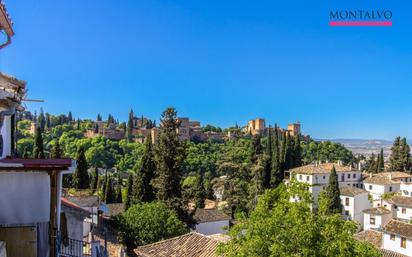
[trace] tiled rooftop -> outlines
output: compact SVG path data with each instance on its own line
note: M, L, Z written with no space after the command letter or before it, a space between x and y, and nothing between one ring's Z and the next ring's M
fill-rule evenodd
M369 177L365 178L364 183L369 183L374 184L385 185L389 184L400 183L400 179L407 178L412 178L412 175L408 174L404 172L382 172L384 173L379 173L370 175Z
M362 211L365 213L377 215L379 215L390 214L391 212L391 211L383 207L374 207L376 208L366 209Z
M344 187L340 187L340 191L341 195L345 196L349 196L353 197L354 196L366 193L368 193L368 192L362 189L354 187L348 186L342 186Z
M323 163L321 164L311 164L295 168L288 170L292 173L301 174L315 174L330 173L330 172L334 166L335 168L338 173L341 172L358 171L351 166L341 165L339 165L335 163Z
M358 233L354 235L355 239L359 240L360 241L365 241L371 244L377 248L381 248L382 244L382 240L383 236L382 232L380 232L373 230L367 230Z
M392 219L388 224L387 223L383 229L383 231L389 233L399 235L406 238L412 239L412 224Z
M139 257L219 257L216 253L217 246L222 242L216 239L204 235L193 232L187 234L147 245L138 247L133 252Z
M198 208L195 213L193 217L198 223L210 222L226 220L230 220L232 218L231 217L227 215L222 211L215 209L204 209Z
M412 208L412 197L396 195L394 196L387 201L391 203L392 203L398 206L409 207L407 208Z

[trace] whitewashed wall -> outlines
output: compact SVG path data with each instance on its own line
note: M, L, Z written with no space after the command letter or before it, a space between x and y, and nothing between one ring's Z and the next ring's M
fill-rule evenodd
M222 228L224 227L228 227L229 225L229 220L225 220L223 221L208 222L197 224L195 230L195 231L201 234L208 235L218 234L225 233L228 231Z
M42 222L48 222L50 217L50 179L47 173L39 172L27 172L20 171L16 172L0 172L0 224L3 225L22 224Z
M412 240L408 239L406 241L406 248L402 248L401 245L401 237L397 235L395 236L395 240L391 240L390 238L390 234L386 233L384 233L383 238L383 248L389 250L408 256L412 256Z

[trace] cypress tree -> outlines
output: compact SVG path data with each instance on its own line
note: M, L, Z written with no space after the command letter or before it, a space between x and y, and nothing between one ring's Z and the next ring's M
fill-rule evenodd
M42 133L43 133L45 129L46 121L43 109L41 107L40 112L40 113L38 117L38 126L39 126Z
M116 199L116 203L121 203L123 202L122 195L122 179L119 172L118 173L117 183L117 187L116 194L117 192Z
M390 163L390 167L392 171L400 171L402 170L401 155L401 139L400 137L396 137L392 147L391 150Z
M133 182L133 197L134 203L149 202L154 201L156 197L152 183L153 178L154 180L156 169L156 163L155 163L153 150L151 137L150 132L146 138L145 145L145 150L141 162L141 166L136 172L135 180Z
M77 130L81 130L81 123L79 117L77 120Z
M35 138L35 143L33 153L33 158L39 159L43 159L45 158L43 140L42 135L42 131L40 127L38 126L36 127Z
M132 136L133 126L134 128L133 123L134 115L133 110L130 110L129 115L129 116L127 124L126 133L127 141L130 142L132 141L133 135Z
M158 200L165 203L170 208L176 211L179 217L183 219L186 218L185 204L183 203L181 186L182 170L183 162L185 158L185 152L184 145L179 140L177 130L179 126L179 122L177 120L177 111L173 108L167 108L162 114L160 129L158 137L158 141L155 146L156 160L156 168L158 176L154 182L157 190L156 196Z
M50 114L48 113L46 113L46 124L45 125L47 129L50 129L51 127Z
M133 179L133 175L131 172L128 177L127 184L126 193L125 206L125 210L126 210L132 205L132 201Z
M406 138L402 138L400 145L401 145L401 170L404 171L410 171L412 164L411 156L410 152L410 148L407 142Z
M102 116L99 114L98 113L96 120L97 121L102 121Z
M75 188L80 189L85 189L89 188L90 184L90 180L88 172L88 167L83 147L79 147L76 159L77 163L76 171L74 172L73 177L73 183Z
M265 165L263 173L263 187L266 189L270 187L271 178L272 166L272 159L273 155L272 146L273 148L272 130L270 126L269 125L268 131L268 135L267 139L265 152L266 156L265 161Z
M342 208L340 196L340 191L339 187L338 178L334 165L330 173L329 180L328 184L325 190L322 194L323 200L323 206L321 206L321 213L325 215L337 214L341 214L342 212ZM322 203L319 204L322 205Z
M282 182L283 178L283 173L281 169L280 146L279 148L279 132L277 126L277 124L275 124L273 135L272 161L271 180L271 186L275 188L278 184Z
M112 178L110 175L107 179L105 188L106 188L105 196L104 199L106 204L116 203L116 197L115 193L116 193L114 189L113 184Z
M378 169L377 172L385 171L384 170L384 157L383 148L381 148L380 154L378 156L378 166L377 164Z
M256 135L252 137L251 150L251 155L250 159L252 164L256 164L259 156L262 154L261 137L258 133L257 135Z
M68 121L71 122L73 121L73 117L71 112L69 112L68 115Z
M91 184L91 188L93 193L98 189L99 178L98 169L96 166L94 169L94 172L92 176Z
M206 193L205 191L203 174L199 173L196 177L196 182L194 187L195 191L194 193L196 208L204 208L205 206Z
M294 142L293 147L294 145L293 154L294 152L293 157L294 157L293 164L292 168L296 167L300 167L302 164L302 150L301 146L300 137L301 136L297 135L294 138Z
M53 158L57 159L62 158L62 151L60 147L59 140L55 139L57 140L54 140L54 142L51 152L51 158Z

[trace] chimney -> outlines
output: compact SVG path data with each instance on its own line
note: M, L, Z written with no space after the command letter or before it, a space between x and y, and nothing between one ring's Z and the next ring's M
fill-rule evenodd
M389 179L392 180L392 172L390 172L389 175Z
M372 178L373 174L372 176L372 173L369 173L369 177Z
M362 170L362 166L360 161L358 164L358 170L361 171Z

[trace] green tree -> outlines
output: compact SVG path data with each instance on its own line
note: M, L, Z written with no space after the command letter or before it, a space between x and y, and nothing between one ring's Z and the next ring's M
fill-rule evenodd
M125 210L129 209L132 204L132 199L133 181L133 175L131 172L128 177L126 191L125 208Z
M119 230L119 238L122 243L126 245L128 249L133 249L138 246L149 244L173 237L181 235L189 231L188 230L185 225L181 222L173 211L168 209L163 203L157 202L148 203L138 204L131 207L118 218Z
M46 119L44 113L43 108L40 108L40 113L38 117L37 124L37 126L41 129L39 130L43 133L45 129L46 123Z
M24 149L23 156L22 157L26 159L29 158L28 148L26 146Z
M98 189L99 176L98 169L96 166L94 169L94 173L92 175L91 179L90 188L91 188L93 193L96 192L97 188Z
M106 204L116 203L116 190L114 189L112 176L108 176L106 182L104 200Z
M116 203L121 203L123 202L122 195L122 179L120 173L118 173L117 183L116 198Z
M131 142L133 137L132 132L133 132L134 124L133 126L134 115L133 110L130 110L127 124L126 133L126 137L128 142Z
M266 189L270 187L272 169L273 147L272 129L269 125L268 131L268 135L266 143L265 152L265 159L263 175L263 187Z
M199 173L196 177L195 189L195 193L194 193L196 208L204 208L205 206L206 193L205 191L203 174Z
M251 163L256 164L257 161L259 157L262 153L261 137L259 134L252 136L251 151L251 158L250 156Z
M319 199L319 213L322 215L341 214L342 212L342 206L340 196L340 192L337 173L335 167L332 167L332 169L330 173L329 180L328 184L325 190L321 192Z
M73 186L77 189L85 189L89 188L90 184L90 180L88 172L88 166L85 155L83 147L79 147L76 159L77 163L77 166L75 171L73 175Z
M38 125L36 128L35 137L35 141L33 153L33 158L39 159L43 159L45 158L43 141L42 132L41 128Z
M156 168L156 164L154 158L151 136L149 134L145 142L145 148L140 167L136 172L135 178L133 182L133 203L152 202L156 197L154 189L152 185L152 182L155 177Z
M277 126L277 124L275 124L273 135L272 161L271 178L271 187L275 187L282 182L283 178L283 174L281 166L280 148L279 139L279 132Z
M356 230L356 224L352 221L343 221L339 215L327 216L319 216L311 212L309 206L311 197L305 185L297 185L293 181L286 190L283 184L275 189L266 190L265 194L259 197L258 206L250 213L249 218L239 217L238 223L231 228L230 233L231 240L226 244L221 244L218 250L227 257L244 257L249 256L281 257L298 256L309 257L313 256L320 257L336 256L341 257L352 256L373 257L382 255L371 245L357 241L352 237ZM289 198L293 195L299 195L302 201L298 202L290 202Z
M62 158L62 151L60 147L59 140L54 140L54 143L52 147L51 154L50 152L51 158L55 158L57 159Z
M182 170L183 162L185 158L185 149L178 137L177 130L179 126L179 122L177 120L177 111L173 108L167 108L162 114L160 129L157 142L155 146L155 155L157 175L158 175L154 183L157 190L157 199L165 203L170 208L174 210L178 213L178 216L182 218L186 216L185 205L183 202L181 186Z
M391 149L390 164L390 169L393 171L410 171L412 164L412 162L410 152L410 148L407 142L406 138L402 138L398 137L395 140L393 145Z

